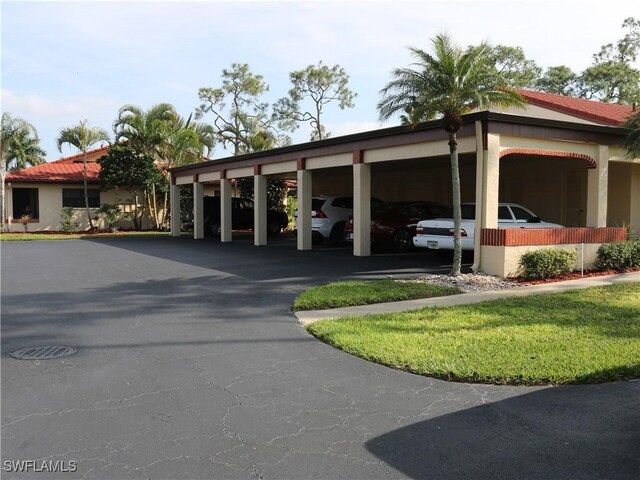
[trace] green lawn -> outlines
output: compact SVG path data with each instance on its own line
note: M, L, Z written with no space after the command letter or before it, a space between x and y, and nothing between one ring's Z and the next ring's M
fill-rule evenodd
M137 232L133 231L131 232L101 233L87 233L83 232L73 233L28 233L6 232L0 233L0 241L24 241L47 240L61 240L84 239L109 238L128 238L143 237L147 238L152 237L168 237L170 233L166 232L151 231Z
M594 383L640 377L640 283L628 283L589 289L493 301L473 305L443 308L429 308L412 312L322 321L308 325L309 331L318 338L345 351L369 360L422 375L458 381L518 385L580 383Z
M413 282L399 282L387 279L388 280L364 281L347 281L331 283L309 289L296 298L293 305L294 311L334 308L413 299L450 295L460 293L460 289Z

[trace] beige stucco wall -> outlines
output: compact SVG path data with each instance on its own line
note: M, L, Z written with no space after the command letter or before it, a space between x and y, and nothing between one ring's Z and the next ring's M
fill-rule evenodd
M566 249L577 251L577 259L573 270L580 270L582 266L582 247L579 243L578 245L534 246L505 247L499 246L482 246L481 255L480 272L490 275L495 275L501 277L511 277L517 275L519 261L522 255L530 251L553 248ZM584 268L588 269L593 267L597 258L596 254L597 250L601 244L584 244Z
M631 230L632 237L637 238L640 234L640 165L628 162L610 162L609 169L608 206L607 226L628 226Z
M29 222L28 231L59 231L61 227L62 193L63 188L83 189L82 184L31 184L15 184L6 188L6 194L7 216L11 218L13 211L12 193L14 188L34 188L38 189L39 213L37 221ZM110 190L105 192L100 192L100 204L118 204L125 211L130 211L131 202L129 194L123 191ZM75 208L73 218L79 225L78 231L89 229L85 208ZM13 219L8 228L12 231L25 231L18 219ZM122 220L118 227L124 229L133 229L133 222ZM107 226L102 219L94 220L94 226L103 230ZM146 218L143 221L143 228L147 229L151 227L150 219ZM96 217L97 208L90 208L92 218ZM94 185L89 189L97 189Z

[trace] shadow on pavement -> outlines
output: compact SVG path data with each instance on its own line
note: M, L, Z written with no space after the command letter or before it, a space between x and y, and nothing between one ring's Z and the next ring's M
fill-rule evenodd
M424 479L481 478L640 479L640 380L599 385L567 386L541 389L530 393L446 415L404 427L375 438L366 443L367 450L408 477Z

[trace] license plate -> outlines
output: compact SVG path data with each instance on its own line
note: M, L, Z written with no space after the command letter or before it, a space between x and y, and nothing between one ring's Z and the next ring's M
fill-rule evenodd
M438 249L438 242L436 241L428 241L427 243L427 247L433 249Z

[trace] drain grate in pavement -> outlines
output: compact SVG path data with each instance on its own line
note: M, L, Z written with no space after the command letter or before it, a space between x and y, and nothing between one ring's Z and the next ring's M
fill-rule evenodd
M26 348L12 352L8 355L16 359L25 360L37 360L52 359L72 355L78 351L74 347L57 345L55 346L43 346Z

